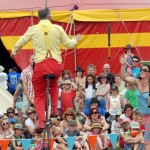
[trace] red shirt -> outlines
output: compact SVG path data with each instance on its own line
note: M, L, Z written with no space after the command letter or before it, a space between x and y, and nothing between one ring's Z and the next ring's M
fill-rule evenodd
M67 92L63 90L61 94L61 106L62 114L65 112L68 107L74 108L73 107L73 101L76 96L76 91L72 90L68 92Z
M143 129L145 132L145 127L143 123L140 127L141 132ZM144 137L144 132L142 132L143 134Z

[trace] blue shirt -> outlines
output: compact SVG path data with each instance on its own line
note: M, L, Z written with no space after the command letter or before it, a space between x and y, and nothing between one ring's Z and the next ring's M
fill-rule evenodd
M148 100L149 92L146 92L142 93L137 87L137 95L138 101L139 109L138 109L140 113L145 114L150 114L150 108L148 108Z
M137 67L137 68L132 69L132 76L136 78L140 77L140 68Z
M86 99L85 102L85 106L83 110L83 113L87 116L89 116L90 112L89 108L90 110L90 107L91 99ZM99 111L102 116L106 116L105 115L106 110L99 106L98 107Z
M20 78L21 75L19 73L12 71L14 72L9 73L8 76L8 81L10 85L8 90L13 92L14 91L15 91L17 83Z

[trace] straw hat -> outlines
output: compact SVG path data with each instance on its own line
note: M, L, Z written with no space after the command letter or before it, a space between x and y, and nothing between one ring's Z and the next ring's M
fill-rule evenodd
M3 72L4 71L4 67L0 65L0 72Z
M92 124L92 130L94 128L98 128L102 129L103 128L101 124L98 122L96 122Z
M106 73L101 73L97 79L99 81L101 81L101 78L105 77L109 80L110 79Z

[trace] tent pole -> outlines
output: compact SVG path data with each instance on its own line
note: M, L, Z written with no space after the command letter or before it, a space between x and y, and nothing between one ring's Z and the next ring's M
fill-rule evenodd
M76 69L77 65L77 61L76 57L77 59L76 54L76 45L74 48L74 58L75 66L75 71ZM76 34L76 30L75 19L74 22L74 37Z
M45 9L47 7L48 1L49 0L45 0Z

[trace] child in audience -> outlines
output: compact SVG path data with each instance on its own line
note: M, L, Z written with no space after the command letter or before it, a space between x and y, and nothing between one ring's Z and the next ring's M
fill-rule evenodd
M130 134L129 136L125 136L124 141L125 143L124 150L131 150L129 149L138 150L143 150L143 144L141 143L142 141L143 136L140 131L140 126L138 122L134 121L132 121L130 125Z
M109 99L108 97L107 105L106 109L107 107L107 112L109 112L110 116L110 125L114 119L115 121L116 115L121 115L122 113L123 100L121 96L120 96L118 92L119 92L118 87L115 85L114 84L111 88L111 93L110 91L111 95Z
M25 149L23 148L21 139L24 139L23 132L24 129L23 128L22 124L15 124L14 129L14 135L12 137L13 140L12 141L10 144L10 146L9 146L11 150L21 150Z
M120 124L120 128L121 126L120 131L119 144L121 148L124 148L124 143L125 137L130 135L130 126L131 120L128 118L124 118L122 122ZM120 121L122 120L121 118Z
M68 124L69 126L68 125L68 130L64 132L64 137L70 137L77 136L74 146L79 150L82 150L82 147L84 147L87 149L85 150L89 150L89 147L86 140L87 140L87 134L78 130L77 129L77 121L75 120L70 120Z
M129 75L130 74L132 73L131 69L132 69L131 63L132 65L132 57L135 55L132 53L133 49L132 47L129 43L127 46L126 44L125 50L124 48L125 52L124 54L126 61L126 71Z
M145 127L143 123L143 116L140 112L137 117L137 122L138 122L140 126L140 129L142 132L144 136L145 128Z
M103 136L102 129L103 128L99 122L96 122L92 124L92 130L91 135L97 135L97 142L95 146L95 149L93 150L100 150L104 149L104 144L103 146L104 142Z
M74 108L73 104L74 100L74 99L76 96L76 90L77 88L75 84L69 80L64 80L66 81L62 82L63 86L63 89L62 89L60 97L61 97L61 106L62 116L63 114L66 110L66 109L70 107L70 108Z
M111 126L111 133L120 133L120 115L116 115L115 121L114 119L112 123Z
M71 73L69 70L64 70L63 69L62 74L58 82L59 83L64 82L66 80L72 80Z
M134 110L132 114L132 121L137 121L137 120L139 113L137 110Z

